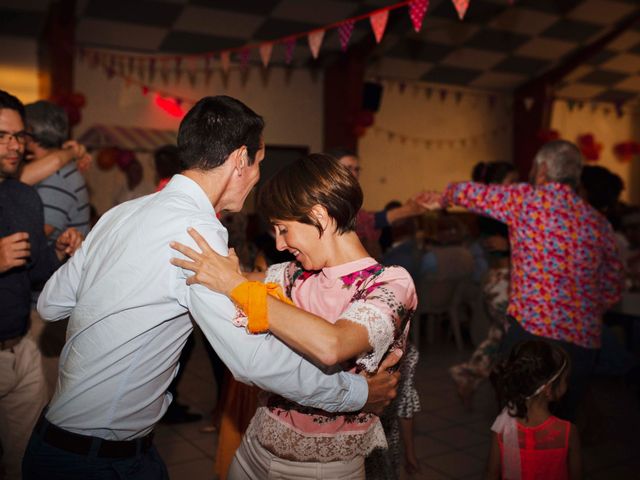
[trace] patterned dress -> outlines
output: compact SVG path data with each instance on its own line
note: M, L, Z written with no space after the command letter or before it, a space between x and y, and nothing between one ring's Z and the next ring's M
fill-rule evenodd
M315 272L305 271L296 263L288 262L270 267L265 281L279 283L289 298L298 306L331 322L345 319L366 327L372 350L338 367L340 370L375 372L383 357L392 349L404 347L417 300L413 283L408 273L400 267L385 267L368 257L356 261ZM284 459L303 462L330 462L348 460L367 455L375 448L386 448L387 444L382 426L378 417L368 413L337 414L302 406L274 394L266 393L260 398L260 405L246 433L275 455Z

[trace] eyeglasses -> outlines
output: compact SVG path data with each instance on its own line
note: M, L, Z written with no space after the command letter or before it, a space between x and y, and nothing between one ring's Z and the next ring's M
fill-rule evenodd
M0 144L5 145L10 143L12 138L19 144L24 145L29 134L29 133L24 131L20 131L15 133L8 132L6 131L0 130Z

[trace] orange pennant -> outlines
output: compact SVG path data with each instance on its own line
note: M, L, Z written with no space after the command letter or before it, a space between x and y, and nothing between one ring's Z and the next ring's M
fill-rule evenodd
M372 29L374 33L377 43L380 43L385 31L389 14L389 10L385 10L374 14L369 17Z

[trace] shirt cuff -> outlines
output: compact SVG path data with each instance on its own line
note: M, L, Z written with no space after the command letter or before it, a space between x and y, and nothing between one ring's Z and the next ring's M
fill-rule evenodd
M454 204L454 193L459 183L450 183L446 188L442 195L440 200L441 208L446 208Z
M349 389L344 401L342 410L346 412L359 411L365 406L368 398L368 385L365 377L355 374L346 374L348 376L350 384Z

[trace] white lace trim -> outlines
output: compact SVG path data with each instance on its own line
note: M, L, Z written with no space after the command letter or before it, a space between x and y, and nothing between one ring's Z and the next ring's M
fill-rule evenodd
M369 343L372 347L372 351L360 357L357 363L369 372L375 372L383 357L393 342L395 327L393 317L365 300L356 300L340 315L340 319L345 319L364 326L367 330Z
M302 433L295 430L288 425L270 415L267 407L259 407L247 430L246 434L257 439L262 446L278 457L289 460L304 462L329 462L350 460L358 456L367 456L376 448L387 449L386 437L380 420L376 417L367 431L332 434L324 434Z
M286 276L286 271L289 266L291 262L285 262L277 264L271 265L267 270L264 282L267 283L277 283L284 289L286 288L286 284L285 280Z

